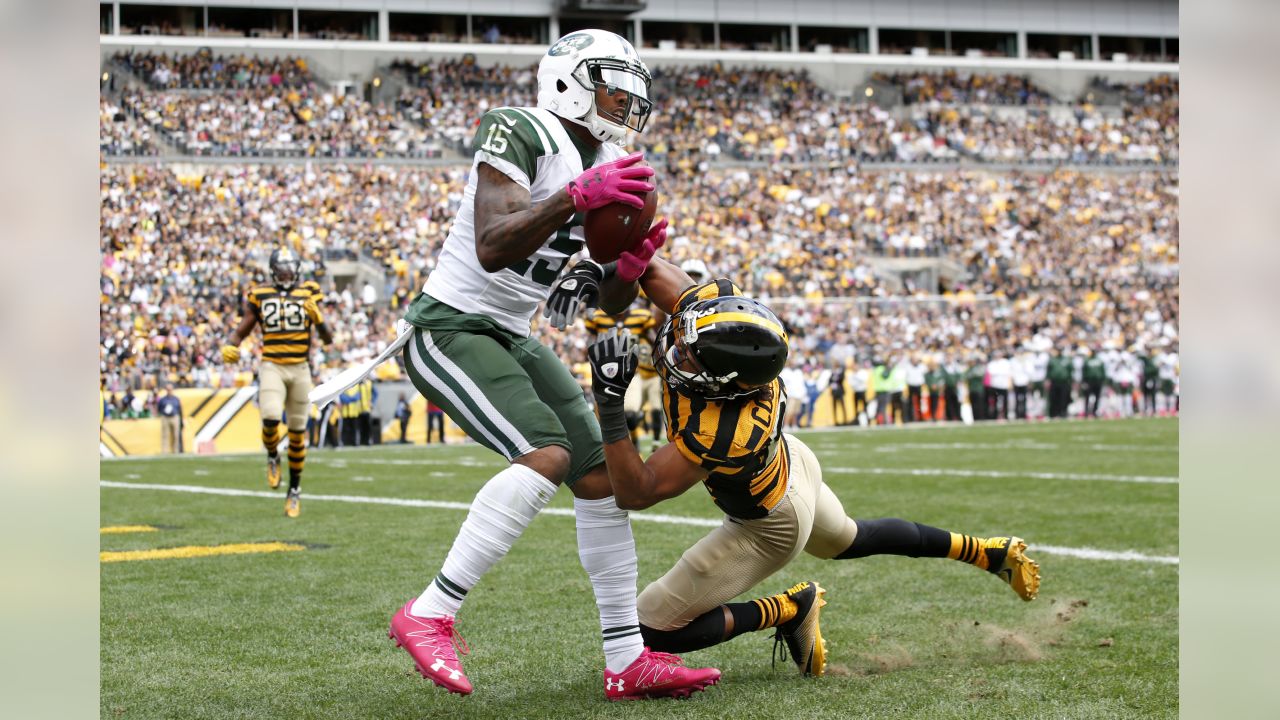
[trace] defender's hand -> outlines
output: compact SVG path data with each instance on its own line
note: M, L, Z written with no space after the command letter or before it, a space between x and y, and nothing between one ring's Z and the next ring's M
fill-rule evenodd
M620 407L623 403L626 390L636 372L637 362L632 335L627 331L614 328L606 333L596 342L588 348L588 357L592 374L592 387L597 405L601 407Z
M554 284L543 311L543 316L548 318L553 327L562 330L571 325L581 306L596 307L599 294L599 286L603 278L604 270L602 266L590 260L582 260Z
M637 152L618 159L586 170L577 178L569 183L566 190L570 195L578 212L601 207L614 202L621 202L642 210L644 203L636 193L646 193L654 191L654 184L642 180L654 176L654 169L648 165L636 165L643 160L643 152Z
M224 363L231 364L239 362L241 355L239 347L234 345L227 344L221 347L221 353Z
M665 245L667 234L666 229L668 224L666 218L662 218L658 223L654 224L641 242L635 247L622 253L619 257L617 263L617 274L620 279L628 283L637 281L644 273L657 250Z

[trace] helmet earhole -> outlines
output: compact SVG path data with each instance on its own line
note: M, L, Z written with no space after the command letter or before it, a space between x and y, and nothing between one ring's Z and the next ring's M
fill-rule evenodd
M760 347L758 344L753 346L753 350L757 351L761 348Z
M569 87L561 80L557 79L557 90L562 93L566 91Z

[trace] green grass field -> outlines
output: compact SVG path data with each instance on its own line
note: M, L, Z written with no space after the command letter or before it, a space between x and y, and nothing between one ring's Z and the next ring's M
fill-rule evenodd
M685 657L692 664L717 666L725 673L719 685L688 700L611 704L603 699L599 626L589 584L578 562L569 493L564 490L532 525L514 549L471 593L458 624L473 649L462 661L477 691L467 698L446 694L414 673L408 655L385 638L390 615L434 577L466 513L449 503L466 503L503 461L477 445L312 451L307 462L301 519L283 517L283 490L268 497L115 486L172 485L267 493L261 455L102 462L101 525L152 525L157 531L101 535L103 552L277 541L304 545L303 551L112 562L101 566L101 710L103 718L508 718L593 717L764 718L1089 718L1174 717L1178 710L1178 426L1176 420L1156 419L801 434L825 465L825 479L853 517L901 517L975 535L1018 534L1027 539L1044 577L1039 600L1026 604L994 577L953 561L889 557L827 562L804 556L748 594L779 592L799 580L816 580L829 590L822 620L830 664L826 678L801 678L790 663L771 668L772 636L759 632ZM662 574L707 528L641 519L634 520L642 586ZM696 488L652 512L708 520L720 517L705 492ZM354 502L352 496L436 502L399 505Z

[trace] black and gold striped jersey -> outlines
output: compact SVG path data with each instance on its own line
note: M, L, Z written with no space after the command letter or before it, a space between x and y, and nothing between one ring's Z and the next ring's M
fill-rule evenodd
M789 460L782 432L785 399L780 381L774 379L767 391L741 398L717 401L682 393L669 385L664 385L664 406L669 439L684 456L710 473L704 482L716 505L728 515L741 519L753 519L766 516L785 495L789 478Z
M610 315L599 309L594 310L584 321L587 330L598 335L616 327L622 327L632 334L637 343L637 374L643 378L655 377L656 373L653 363L653 334L659 324L655 315L648 307L633 307L618 315Z
M709 400L664 383L663 389L668 438L685 457L710 472L705 484L717 506L728 515L742 520L765 517L784 497L789 479L789 458L783 433L785 397L780 381L775 378L766 391L744 397L726 400ZM685 289L677 303L676 313L695 302L718 297L743 295L737 286L724 278Z
M263 330L263 360L280 364L294 364L308 362L312 326L322 324L323 320L318 307L316 290L305 284L288 290L272 286L253 287L247 294L247 302Z
M317 302L320 302L323 298L323 294L319 282L315 280L308 280L301 283L299 287L311 293Z

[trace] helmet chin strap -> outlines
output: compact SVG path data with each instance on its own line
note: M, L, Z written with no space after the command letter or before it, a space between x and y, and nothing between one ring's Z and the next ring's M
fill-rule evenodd
M575 123L587 128L594 138L602 142L609 142L619 145L624 145L627 137L627 128L604 118L599 114L594 97L591 106L587 113L581 117L570 119Z

